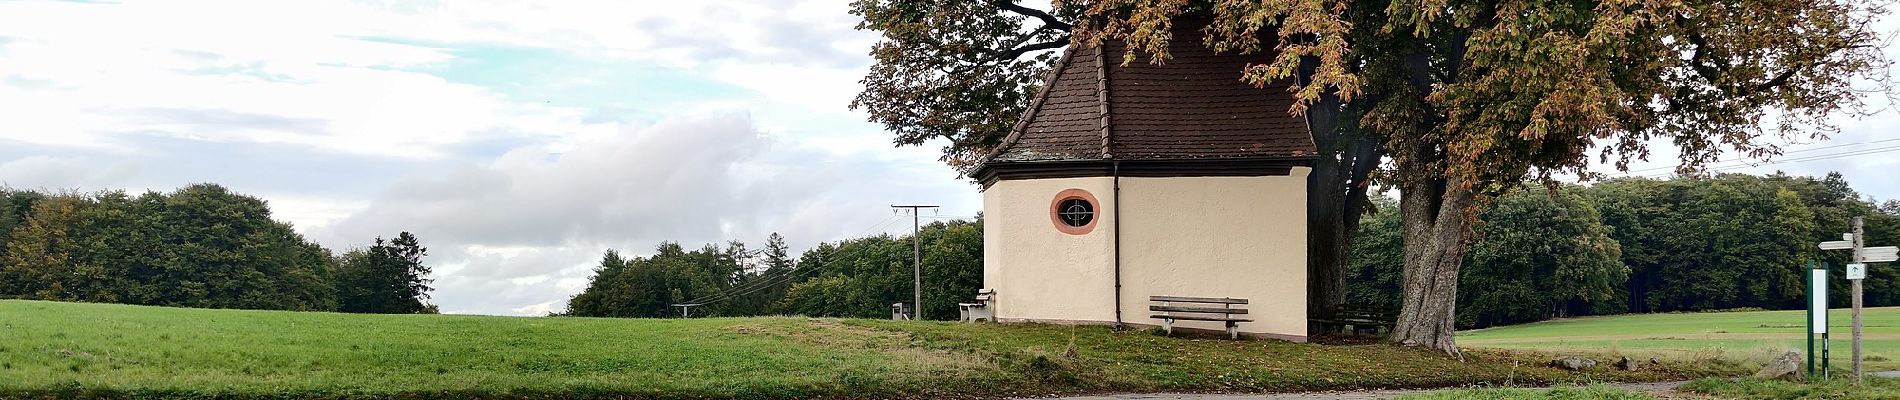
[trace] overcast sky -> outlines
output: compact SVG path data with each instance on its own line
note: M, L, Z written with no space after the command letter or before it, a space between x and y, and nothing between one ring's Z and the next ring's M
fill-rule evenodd
M646 255L662 239L697 245L730 239L760 244L771 231L783 233L796 249L874 231L908 231L886 206L896 203L941 204L940 216L972 216L981 210L980 193L937 160L936 146L892 148L888 134L847 107L868 64L873 33L854 31L846 0L749 1L455 2L136 2L124 4L65 2L0 2L0 183L19 189L164 191L195 182L217 183L269 200L277 217L327 247L343 250L406 230L422 238L437 274L434 300L445 312L536 315L562 309L606 248ZM1735 172L1843 173L1862 192L1883 199L1900 197L1900 152L1745 168ZM1848 130L1829 142L1791 148L1867 143L1808 152L1817 155L1894 145L1899 118L1889 110L1873 120L1843 122Z

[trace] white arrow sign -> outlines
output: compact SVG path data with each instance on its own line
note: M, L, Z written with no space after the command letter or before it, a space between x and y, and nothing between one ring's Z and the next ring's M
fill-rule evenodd
M1862 248L1858 254L1860 262L1892 262L1900 259L1900 247L1889 246L1883 247L1870 247Z
M1830 241L1826 242L1822 242L1818 245L1821 250L1840 250L1851 249L1853 245L1852 241Z

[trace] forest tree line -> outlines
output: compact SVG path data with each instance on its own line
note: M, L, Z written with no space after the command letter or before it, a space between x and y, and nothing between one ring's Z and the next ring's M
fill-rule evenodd
M119 190L87 194L0 189L0 298L133 304L184 307L387 313L435 313L436 307L426 303L430 269L421 263L426 252L415 236L403 231L393 240L376 239L371 246L339 255L307 240L286 223L273 220L267 202L211 184L195 184L167 193L149 192L134 196Z
M1824 178L1727 174L1708 178L1616 179L1587 185L1532 186L1496 200L1483 211L1483 224L1462 270L1456 317L1462 329L1572 316L1749 308L1792 309L1803 305L1807 262L1826 262L1834 267L1834 301L1844 305L1847 289L1841 270L1847 252L1817 250L1818 241L1838 240L1854 216L1865 216L1869 245L1900 244L1900 200L1878 204L1862 198L1836 173ZM693 315L799 315L887 318L892 303L911 301L911 253L909 237L882 235L822 244L794 259L776 234L757 252L738 242L688 251L673 243L661 244L652 256L631 258L609 251L586 290L571 300L568 314L579 316L637 317L678 317L677 303L706 302ZM933 223L923 230L925 315L932 319L954 319L958 302L969 302L982 283L981 220ZM1399 305L1403 250L1396 201L1375 195L1374 208L1359 226L1349 282L1350 303L1394 309ZM1868 305L1900 305L1900 268L1875 263L1865 284Z
M586 289L571 299L566 315L604 317L677 317L682 312L672 304L705 303L691 311L694 316L737 316L789 314L838 317L889 318L892 303L912 302L913 252L911 237L884 234L821 244L793 258L781 235L771 234L763 248L755 250L738 241L688 251L675 242L660 243L651 256L628 258L611 249L604 255ZM982 229L980 220L935 222L921 228L921 239L924 316L930 319L956 319L958 302L971 302L982 283Z
M1480 215L1484 221L1461 269L1455 322L1463 329L1584 315L1715 310L1740 308L1797 309L1805 305L1807 264L1824 262L1831 266L1830 295L1834 305L1846 304L1848 293L1843 267L1850 252L1818 250L1820 241L1839 240L1855 216L1864 216L1868 246L1900 244L1900 199L1878 203L1860 197L1838 173L1821 178L1774 175L1725 174L1713 177L1660 180L1636 178L1614 179L1585 186L1531 187L1498 199ZM1349 303L1390 308L1398 307L1403 260L1396 201L1375 196L1374 211L1361 222L1348 278ZM1888 263L1871 264L1864 284L1868 306L1900 306L1900 269Z

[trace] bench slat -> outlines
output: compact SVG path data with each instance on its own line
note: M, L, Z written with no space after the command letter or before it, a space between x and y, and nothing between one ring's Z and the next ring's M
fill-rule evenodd
M1151 315L1151 318L1160 319L1186 320L1209 321L1243 322L1252 322L1252 319L1212 317L1189 316L1177 315Z
M1245 309L1233 308L1203 307L1173 306L1154 306L1152 305L1148 308L1152 311L1179 312L1202 313L1225 314L1246 314L1249 312Z
M1157 302L1174 302L1197 303L1234 304L1248 304L1248 299L1222 298L1186 297L1174 296L1151 296L1149 300Z
M1395 321L1386 320L1338 318L1336 319L1312 319L1311 322L1317 322L1333 324L1368 325L1391 326L1395 325Z

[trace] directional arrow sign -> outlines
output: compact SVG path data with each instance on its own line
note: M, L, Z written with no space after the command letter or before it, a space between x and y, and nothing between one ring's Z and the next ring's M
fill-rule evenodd
M1859 257L1861 262L1890 262L1900 260L1900 247L1889 246L1883 247L1868 247L1860 249Z
M1826 242L1822 242L1818 245L1821 250L1840 250L1851 249L1853 245L1852 241L1830 241Z

